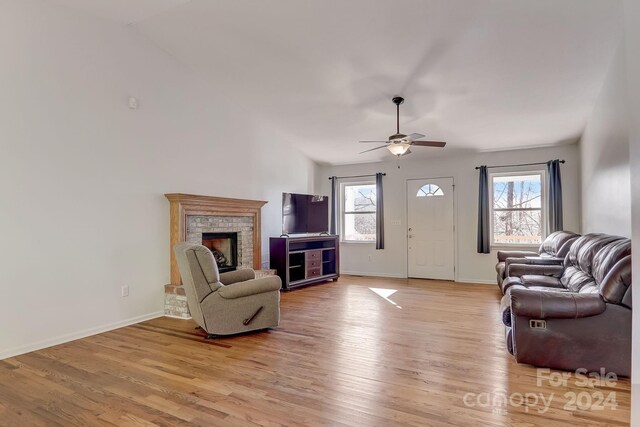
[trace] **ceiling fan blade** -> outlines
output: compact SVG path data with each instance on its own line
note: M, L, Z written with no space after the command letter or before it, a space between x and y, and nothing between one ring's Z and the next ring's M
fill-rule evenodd
M434 147L438 147L440 148L445 147L446 143L447 142L435 141L414 141L410 144L416 146Z
M360 152L359 154L361 154L372 151L387 147L387 145L382 145L384 146L381 146L371 149Z
M359 143L387 143L390 141L384 140L361 140L363 141L359 141Z
M425 135L418 133L413 133L409 135L408 134L407 139L412 140L416 140L425 137Z

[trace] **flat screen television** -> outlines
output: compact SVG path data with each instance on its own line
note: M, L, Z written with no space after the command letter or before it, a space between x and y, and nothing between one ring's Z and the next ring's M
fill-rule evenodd
M329 198L325 196L290 193L283 193L282 200L283 234L292 234L315 233L328 232L328 220Z

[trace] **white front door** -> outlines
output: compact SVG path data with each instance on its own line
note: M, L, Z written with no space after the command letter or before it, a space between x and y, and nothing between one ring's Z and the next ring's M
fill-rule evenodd
M408 276L415 278L454 280L454 217L453 178L435 178L431 179L407 180L408 236Z

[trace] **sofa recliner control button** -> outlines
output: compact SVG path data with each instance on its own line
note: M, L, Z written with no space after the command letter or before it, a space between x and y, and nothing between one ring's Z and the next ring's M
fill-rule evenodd
M529 322L530 328L535 329L546 329L546 322L545 320L541 320L531 319Z

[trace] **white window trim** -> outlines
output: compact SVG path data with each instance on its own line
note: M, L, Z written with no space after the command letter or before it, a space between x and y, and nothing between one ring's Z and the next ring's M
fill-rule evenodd
M517 244L495 243L494 238L494 212L493 208L494 204L493 177L532 175L540 175L541 179L541 240L543 241L548 236L547 215L547 208L548 204L546 184L547 178L547 171L543 169L535 170L516 170L505 172L497 172L489 173L489 190L490 230L490 247L492 250L509 249L515 249L522 250L533 249L537 250L540 244Z
M339 202L339 211L338 226L340 238L340 243L350 244L365 245L375 245L376 241L374 240L367 241L361 240L347 240L344 238L345 234L344 232L345 200L345 187L349 186L360 185L374 185L376 184L375 180L361 180L357 181L348 181L340 183ZM376 208L377 211L377 205Z

